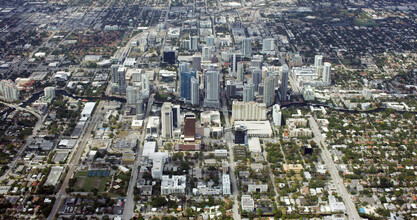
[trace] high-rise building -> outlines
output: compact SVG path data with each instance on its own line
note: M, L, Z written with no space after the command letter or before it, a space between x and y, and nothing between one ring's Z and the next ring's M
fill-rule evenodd
M164 102L161 109L161 116L162 130L161 134L163 138L172 138L173 134L173 120L172 103L168 102Z
M215 38L212 36L208 36L204 39L206 40L206 45L209 46L215 46Z
M202 48L202 57L203 61L211 61L211 47L206 46Z
M180 128L181 124L180 105L173 105L171 106L172 112L172 118L173 118L172 122L173 128Z
M208 70L205 74L205 92L204 107L217 108L221 107L220 106L220 75L218 70Z
M48 87L44 88L44 96L47 98L55 98L55 87Z
M327 62L324 63L323 72L323 82L327 85L331 85L331 63Z
M281 86L281 88L280 101L283 102L287 101L287 97L288 83L288 75L289 70L287 65L285 63L282 68Z
M163 61L166 63L171 64L175 64L176 60L175 60L176 58L175 51L164 51L163 54Z
M252 83L254 84L254 88L255 92L259 92L259 84L261 83L262 79L262 71L259 69L252 69Z
M126 71L125 67L118 65L112 65L111 68L111 82L113 83L112 88L112 93L122 95L126 94L126 84L125 75Z
M231 67L231 71L233 74L237 73L237 69L238 63L242 61L242 54L238 53L233 53L232 58Z
M19 92L15 83L10 80L4 80L0 81L0 91L3 97L2 97L5 101L10 102L18 101L19 99Z
M232 110L232 121L255 121L266 120L267 118L266 109L266 105L263 103L250 102L246 103L237 101L233 101Z
M200 104L199 99L200 98L199 93L200 93L199 86L199 80L194 77L192 77L191 80L191 104L194 105L198 105Z
M181 97L188 101L191 100L191 79L194 77L196 77L196 72L194 71L190 72L180 72L181 79L180 82L180 89Z
M196 130L195 126L196 120L195 115L193 114L186 114L184 118L184 140L187 141L193 141L195 140Z
M270 77L265 78L264 82L263 95L263 101L266 105L268 107L274 104L275 100L275 92L274 81L273 76L268 76Z
M144 118L145 112L144 105L144 101L142 97L140 96L139 96L136 101L136 115L138 120L140 120Z
M193 56L192 61L192 65L194 70L199 71L201 71L201 57L199 56Z
M280 105L279 104L275 104L273 107L272 112L273 121L274 125L278 127L281 126L282 122L282 113L280 109Z
M251 57L252 55L252 42L251 38L245 38L244 40L243 38L242 45L242 53L244 57Z
M126 90L126 101L128 105L135 105L137 100L140 95L140 92L139 87L135 86L128 86Z
M237 81L243 83L244 81L244 69L243 64L242 62L238 62L237 65Z
M190 72L190 63L186 62L181 62L179 65L179 72Z
M246 145L247 143L247 128L243 126L236 126L235 129L235 144L239 144Z
M190 42L190 50L193 51L198 51L198 43L199 39L198 36L192 36Z
M314 67L317 68L323 65L323 56L321 55L315 55L314 63Z
M275 42L274 38L265 38L267 39L263 39L262 52L262 53L269 54L275 54Z
M254 101L254 85L252 84L246 84L245 86L244 84L243 91L243 102L246 103L252 101Z

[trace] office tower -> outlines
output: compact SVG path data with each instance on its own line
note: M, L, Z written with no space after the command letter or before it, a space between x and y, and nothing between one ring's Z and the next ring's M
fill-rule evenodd
M208 36L204 39L206 39L206 45L209 46L215 46L215 44L214 37L212 36Z
M274 104L275 100L275 92L273 76L268 76L270 77L265 78L264 82L263 95L263 101L266 105L268 107Z
M254 85L254 90L255 92L259 92L259 84L261 83L262 79L262 71L259 69L252 69L252 82Z
M126 90L126 99L127 105L132 105L136 104L136 102L139 96L140 96L140 92L139 87L135 86L128 86Z
M198 51L198 43L199 39L198 36L192 36L190 42L191 40L190 45L190 50L193 51Z
M244 57L251 57L252 53L252 42L251 38L245 38L244 40L243 38L242 45L242 53Z
M0 91L2 94L4 100L8 102L12 102L20 100L19 99L19 93L16 84L10 80L4 80L0 81Z
M252 60L251 61L251 67L253 68L262 69L263 63L262 59L254 59Z
M315 55L314 63L314 67L317 68L323 65L323 56L321 55Z
M331 63L327 62L324 63L323 72L323 82L327 85L331 85Z
M199 96L200 98L199 94L200 90L199 92L199 82L197 78L193 77L191 79L191 104L194 105L199 105Z
M192 61L192 65L194 70L199 71L201 71L201 57L199 56L193 56Z
M287 101L287 97L288 83L288 74L289 70L287 65L285 63L282 68L281 86L281 95L280 99L282 103L283 102Z
M48 87L44 88L44 96L47 98L53 98L51 99L55 98L55 87Z
M145 112L144 106L144 102L143 98L139 95L139 96L136 101L136 115L138 120L140 120L144 118Z
M220 75L218 70L210 70L205 73L205 92L204 107L217 108L221 107L220 106L220 79Z
M162 130L162 134L161 134L163 138L172 138L173 130L173 119L172 104L169 102L164 102L161 109L161 116Z
M187 50L191 50L191 40L188 40L186 39L182 41L182 47Z
M193 141L195 140L196 130L195 126L196 120L195 114L189 113L185 115L184 120L184 140L187 141Z
M144 99L145 98L149 98L150 93L151 85L149 81L149 73L145 72L142 76L141 87L142 87L141 89L141 93Z
M126 70L123 66L117 65L112 65L111 68L111 82L113 83L112 88L112 93L122 95L126 94L126 85L125 74Z
M242 54L238 53L233 53L232 58L231 67L231 71L232 73L236 73L237 71L237 67L238 63L242 61Z
M267 118L267 114L266 107L265 103L258 103L251 101L253 102L246 103L237 101L233 101L232 110L232 121L255 121L266 120Z
M265 38L267 39L263 39L262 52L268 54L275 54L275 42L274 38Z
M173 128L180 128L181 124L180 106L181 105L173 105L171 106L172 112L172 122Z
M229 79L226 83L226 96L227 98L231 98L236 96L236 85L233 81L233 84Z
M235 127L235 144L239 144L246 145L247 143L247 128L243 126L239 126Z
M190 63L186 62L181 62L179 65L179 72L190 72Z
M195 71L190 71L192 72L180 72L180 89L181 97L185 99L186 100L191 100L191 79L194 77L196 77L196 75Z
M280 109L280 105L279 104L275 104L273 107L272 113L273 121L274 125L278 127L281 126L282 120L282 113Z
M175 64L175 51L164 51L163 54L163 61L166 63L171 64Z
M246 84L245 86L244 84L243 91L243 102L246 103L252 101L254 101L254 85L252 84Z
M211 59L211 48L207 46L206 46L202 48L202 57L203 61L210 61Z
M237 81L243 83L244 81L244 69L243 64L244 63L241 62L237 63Z

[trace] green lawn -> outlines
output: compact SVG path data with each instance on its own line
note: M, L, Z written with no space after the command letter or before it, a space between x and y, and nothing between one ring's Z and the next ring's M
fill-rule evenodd
M86 172L84 176L83 173L78 172L76 176L77 176L77 179L74 186L74 191L77 192L92 192L93 189L96 188L98 189L98 192L104 192L106 188L106 183L111 181L111 177L110 176L106 177L87 177L87 173Z

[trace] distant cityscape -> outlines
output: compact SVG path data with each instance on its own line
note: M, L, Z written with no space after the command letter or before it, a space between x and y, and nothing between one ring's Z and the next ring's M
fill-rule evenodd
M417 219L417 3L409 0L366 1L362 0L312 1L278 0L233 1L225 0L147 0L2 1L0 8L0 219L202 219L309 219L342 220L377 219L406 220Z

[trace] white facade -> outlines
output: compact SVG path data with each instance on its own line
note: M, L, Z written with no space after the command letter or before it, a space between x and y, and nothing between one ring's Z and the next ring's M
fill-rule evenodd
M254 93L255 91L254 84L246 84L245 86L244 84L243 91L243 102L248 103L246 102L254 101Z
M19 93L16 84L9 80L2 80L0 83L0 91L2 94L4 100L8 102L11 102L19 100Z
M47 98L55 98L55 87L48 87L44 88L44 96Z
M280 110L280 106L279 104L275 104L273 107L272 112L273 122L275 126L280 127L282 124L282 112Z
M91 115L94 109L96 103L94 102L87 102L84 107L81 113L81 117L91 117Z
M211 47L208 47L206 46L202 48L202 60L205 61L210 61L211 59Z
M323 76L323 83L325 83L327 85L331 85L331 63L327 62L324 63Z
M249 184L248 187L248 192L266 192L268 189L268 185L266 184Z
M263 97L263 103L268 107L274 104L275 98L274 78L275 77L269 76L264 80Z
M139 87L133 86L128 86L126 90L126 101L128 105L132 105L136 104L137 100L139 97L140 96L140 92Z
M263 39L262 52L262 53L269 54L275 54L275 42L274 38L265 38L267 39Z
M254 211L255 207L254 201L250 195L242 195L241 200L242 211L243 210L244 210L248 212L250 212Z
M172 175L172 177L171 179L168 175L164 175L162 176L161 189L161 195L179 194L183 194L185 193L186 185L186 176L184 175Z
M230 178L229 174L223 174L222 178L223 190L223 195L231 195L231 187Z
M253 137L248 140L248 147L250 152L255 153L261 153L262 149L261 147L259 138L255 137Z
M173 122L172 105L170 102L166 102L162 105L161 112L161 117L162 129L161 134L163 138L172 138L173 134Z
M243 83L244 81L244 71L243 64L242 62L238 62L237 65L237 81Z
M315 55L314 63L314 67L317 68L323 65L323 56L321 55Z
M156 179L160 179L162 178L164 163L164 161L160 158L153 160L153 166L151 170L151 172L152 178Z
M199 85L199 80L194 77L192 77L191 80L191 104L194 105L199 105L200 103L199 97L200 99L199 92L200 94Z
M220 106L220 96L220 75L218 70L210 70L205 73L205 86L206 84L205 93L206 91L204 102L204 107L219 108Z
M243 38L242 45L242 50L243 56L247 57L251 57L252 53L252 42L251 38L245 38L244 40Z
M250 102L246 103L237 101L234 101L232 107L232 121L259 121L266 120L266 105L263 103Z

